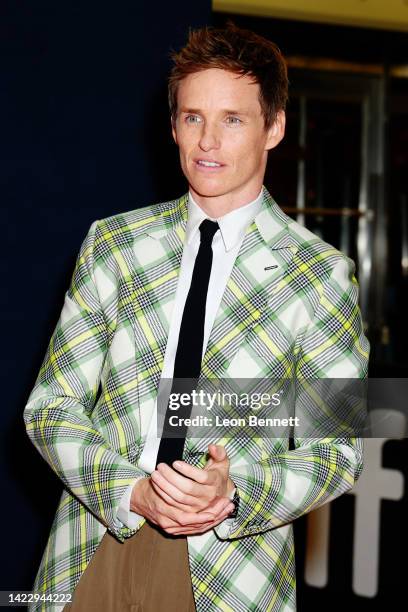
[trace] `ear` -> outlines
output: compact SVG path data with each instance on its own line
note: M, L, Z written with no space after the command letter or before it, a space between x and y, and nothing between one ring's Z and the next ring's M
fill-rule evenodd
M172 116L171 119L171 125L172 135L175 143L178 145L176 127L176 122L174 118Z
M276 118L272 126L268 129L267 138L265 149L269 150L277 146L283 138L285 133L286 117L284 110L280 110L277 114Z

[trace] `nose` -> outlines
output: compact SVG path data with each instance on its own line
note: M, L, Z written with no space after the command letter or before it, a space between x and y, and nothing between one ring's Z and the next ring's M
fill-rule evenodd
M204 122L202 128L199 141L199 147L204 151L208 151L212 149L218 149L220 145L219 139L219 135L216 126L212 123L208 122Z

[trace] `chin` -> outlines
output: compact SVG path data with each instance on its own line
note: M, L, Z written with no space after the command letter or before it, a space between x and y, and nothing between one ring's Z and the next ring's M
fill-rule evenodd
M209 182L189 180L189 184L192 189L198 194L202 197L215 197L224 195L229 191L227 186L224 184L219 184L219 183L211 185Z

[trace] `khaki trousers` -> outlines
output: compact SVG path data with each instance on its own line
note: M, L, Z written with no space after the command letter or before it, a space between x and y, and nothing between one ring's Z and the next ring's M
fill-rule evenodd
M62 612L196 612L188 560L187 541L185 536L170 536L161 531L147 521L136 534L121 543L107 531L103 537L101 542L75 588L72 601L64 607Z

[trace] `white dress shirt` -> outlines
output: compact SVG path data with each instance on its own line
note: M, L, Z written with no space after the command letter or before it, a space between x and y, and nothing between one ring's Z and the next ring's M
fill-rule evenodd
M228 213L220 218L210 220L218 222L220 230L216 232L212 244L213 258L207 296L203 345L203 357L205 352L212 327L227 283L247 229L261 208L262 204L262 189L256 199L249 203ZM185 239L178 282L161 377L163 379L171 379L173 375L175 359L181 322L185 303L190 286L195 261L200 243L200 236L199 227L202 221L209 217L194 200L190 191L188 203L188 213ZM145 444L138 463L139 468L150 474L155 470L157 456L161 438L157 436L157 405L152 413ZM124 525L130 528L136 528L143 517L130 510L130 502L132 490L135 484L141 478L136 478L132 484L128 487L120 503L117 515L117 523L119 527Z

